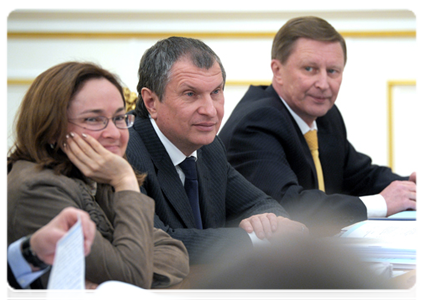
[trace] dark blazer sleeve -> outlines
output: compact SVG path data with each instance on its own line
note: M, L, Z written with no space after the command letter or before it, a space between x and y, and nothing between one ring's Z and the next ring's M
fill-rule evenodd
M321 161L325 168L325 176L328 175L329 193L342 193L357 196L373 195L379 193L393 181L398 180L408 180L408 177L403 177L393 173L391 169L384 166L374 165L370 157L356 150L347 138L347 131L341 114L335 105L325 116L317 119L319 131L319 144L321 155Z
M33 281L30 286L31 286L32 295L29 295L26 291L22 289L18 282L16 281L15 274L14 276L7 259L7 255L5 255L6 257L5 271L6 275L5 281L6 295L6 300L17 300L30 299L34 297L43 292L44 292L44 288L42 284L40 279ZM5 252L7 253L7 247Z
M204 163L209 173L208 176L208 183L204 185L207 189L206 197L217 199L225 199L226 215L226 219L232 221L237 226L241 220L257 214L272 212L278 216L289 217L289 215L286 211L277 201L266 194L255 186L230 165L227 161L225 148L220 138L216 137L215 141L211 144L203 147L199 151L199 163ZM207 176L201 176L204 178Z
M161 229L174 238L182 241L186 247L189 254L190 264L203 263L215 261L232 248L252 248L252 243L247 233L239 227L226 227L226 214L225 199L214 197L210 200L209 188L202 188L208 178L216 177L214 173L209 173L207 164L199 163L199 172L207 173L200 185L200 192L205 199L201 204L204 230L194 228L194 222L183 186L167 153L154 131L149 120L136 118L135 126L130 129L130 137L126 155L128 160L136 171L148 173L144 184L140 188L141 192L149 196L155 200L155 209L154 226ZM220 186L219 191L224 187Z
M338 228L366 219L367 213L365 206L358 197L339 194L328 195L316 189L317 179L315 173L313 161L306 143L294 121L275 92L267 93L262 91L257 95L246 95L237 106L219 134L226 147L228 160L237 170L256 186L272 197L280 202L294 220L300 221L310 227L317 227L321 225L326 225ZM325 180L326 182L326 173L324 169ZM251 101L258 98L259 100Z

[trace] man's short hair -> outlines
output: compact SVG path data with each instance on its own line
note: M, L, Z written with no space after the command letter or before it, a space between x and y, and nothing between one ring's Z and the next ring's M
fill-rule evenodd
M149 114L145 106L141 93L142 88L146 87L156 94L161 101L164 94L166 86L170 79L171 73L171 69L175 62L182 58L190 59L193 64L199 68L210 69L216 61L219 65L222 73L223 81L225 83L226 76L224 68L219 58L212 49L203 42L197 39L182 37L171 37L159 41L145 52L141 59L138 73L139 81L137 87L138 96L137 105L135 111L137 116L148 118Z
M305 17L299 17L291 19L280 28L274 38L272 48L271 58L279 60L283 64L285 63L291 54L296 41L300 38L304 38L326 42L339 42L342 48L344 55L344 65L347 60L347 52L345 40L328 22L320 18L312 16L307 16Z

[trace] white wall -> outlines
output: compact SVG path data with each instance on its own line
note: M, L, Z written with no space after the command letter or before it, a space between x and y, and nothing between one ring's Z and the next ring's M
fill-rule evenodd
M129 88L134 91L137 83L137 71L139 60L145 50L166 34L193 34L207 43L221 58L226 70L228 83L226 90L225 121L247 88L249 83L271 82L270 51L273 34L291 17L313 14L324 18L346 37L348 52L348 61L341 90L337 101L347 125L349 137L356 149L370 155L376 164L390 164L388 141L387 96L388 82L402 80L416 80L417 43L415 36L408 37L406 33L416 31L416 20L413 12L404 9L390 10L325 10L307 11L295 10L291 11L279 10L257 12L249 10L219 11L211 12L204 9L197 11L162 11L124 10L103 12L69 11L13 11L8 18L8 33L32 32L35 36L27 38L10 36L7 41L8 115L8 147L12 145L11 125L17 106L28 85L17 83L17 80L30 80L46 69L58 63L69 60L83 60L93 61L118 74ZM47 38L42 35L47 32L104 33L105 37L59 37ZM400 159L400 166L395 162L395 167L406 175L415 170L413 159ZM398 148L401 152L396 156L410 158L409 148ZM354 37L354 33L368 34L376 31L381 33L371 37ZM412 96L417 102L416 90L413 85ZM402 93L395 93L396 97L407 97ZM411 110L416 110L415 103L411 103ZM391 34L400 31L398 38ZM116 32L127 36L112 35ZM241 85L233 84L241 81ZM388 33L388 37L381 36Z

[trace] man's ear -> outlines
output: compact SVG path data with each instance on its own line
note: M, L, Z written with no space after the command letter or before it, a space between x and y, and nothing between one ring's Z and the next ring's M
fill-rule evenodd
M280 85L284 84L283 83L281 73L282 69L282 65L280 61L276 59L272 59L271 64L271 69L273 73L273 82L275 82Z
M156 104L159 100L157 95L149 89L144 87L141 91L141 95L144 102L144 104L150 115L152 119L156 119L157 114L156 109Z

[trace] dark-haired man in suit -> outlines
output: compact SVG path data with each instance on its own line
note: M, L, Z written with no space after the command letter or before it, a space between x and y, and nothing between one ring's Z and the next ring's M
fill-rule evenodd
M341 227L372 217L385 217L404 210L416 208L416 173L408 177L401 177L391 172L390 168L372 165L370 157L356 151L347 139L346 129L341 115L334 103L341 85L343 72L347 57L346 44L342 36L325 20L315 17L300 17L289 20L277 33L273 42L271 67L273 74L272 84L268 86L251 86L232 113L219 134L226 147L228 160L236 169L255 185L280 202L293 219L304 223L312 229L330 225ZM311 152L308 140L313 133L318 137Z
M271 242L292 235L302 235L309 230L299 222L291 221L280 204L257 188L236 171L227 161L223 143L216 137L223 116L225 72L219 58L209 47L199 40L179 37L172 37L158 42L144 53L139 66L139 82L137 88L139 97L135 111L136 117L134 125L130 130L130 136L127 152L127 157L132 166L138 171L147 173L147 178L140 190L155 200L155 226L164 230L173 237L182 241L188 250L191 264L213 261L228 252L231 247L252 247L255 240ZM196 199L190 199L191 191L188 187L193 180L198 189L194 194ZM187 171L184 166L185 161L195 161L194 171Z

